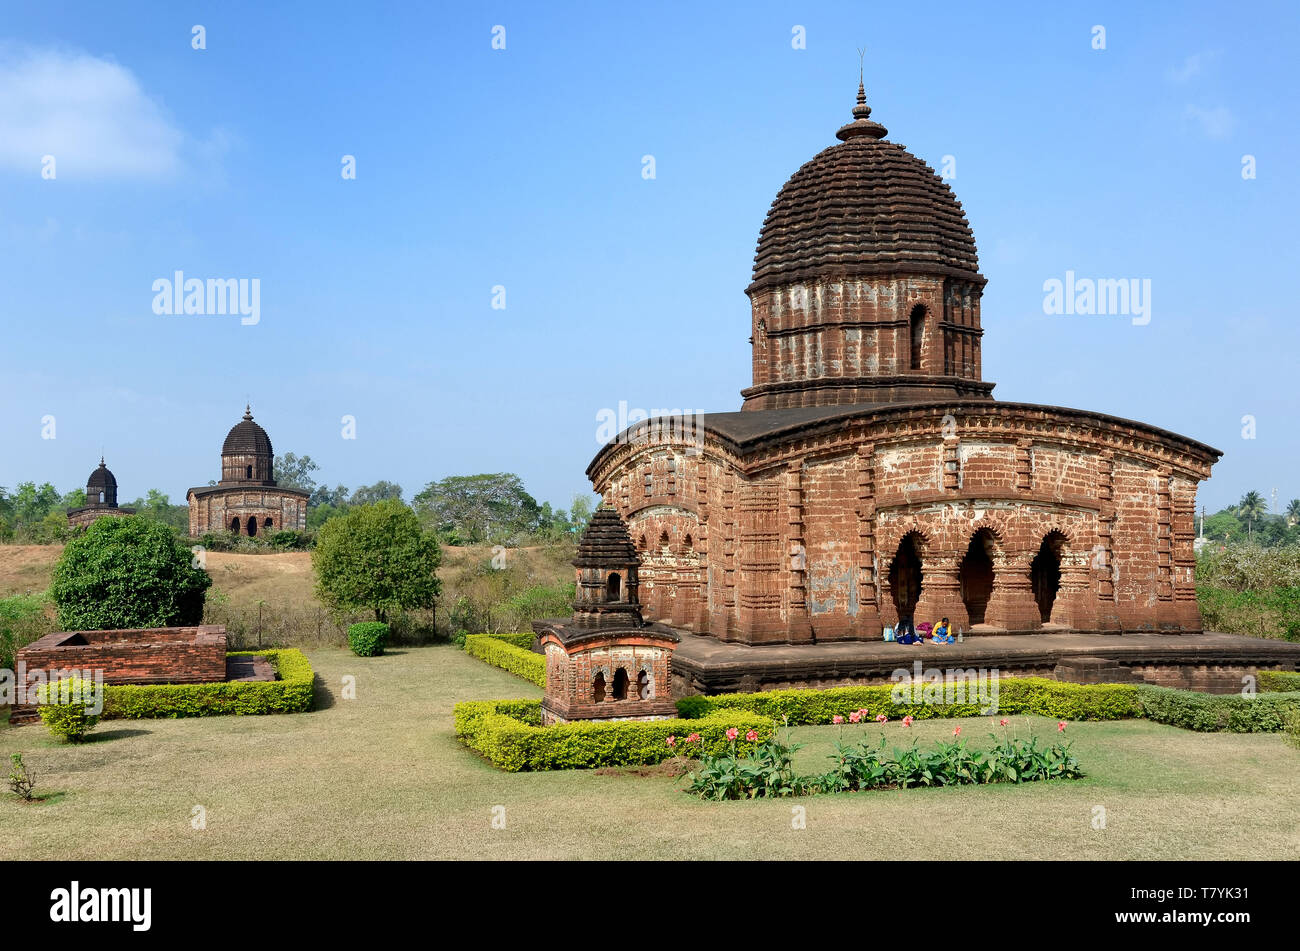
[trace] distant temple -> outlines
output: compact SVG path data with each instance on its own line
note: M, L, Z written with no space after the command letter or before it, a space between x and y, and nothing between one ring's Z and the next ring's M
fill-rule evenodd
M951 618L953 630L989 634L1048 630L1197 632L1202 626L1193 577L1195 490L1222 454L1206 444L1142 423L1078 409L995 400L982 374L981 275L974 238L961 205L943 179L872 120L861 83L852 121L838 130L836 143L802 166L777 194L760 232L749 295L753 378L740 411L704 415L696 426L645 420L602 447L586 471L596 489L626 522L639 554L641 601L648 618L743 645L880 639L884 625Z
M265 430L253 420L250 406L241 420L229 431L222 448L222 477L216 485L190 488L187 495L190 513L190 536L197 537L210 532L230 532L251 537L284 529L305 530L308 492L278 487L273 476L274 453L270 439Z
M86 506L69 510L67 516L70 528L83 528L88 526L101 516L124 516L134 514L135 510L130 508L119 508L117 499L118 485L115 476L107 467L102 456L101 462L88 478L86 486Z

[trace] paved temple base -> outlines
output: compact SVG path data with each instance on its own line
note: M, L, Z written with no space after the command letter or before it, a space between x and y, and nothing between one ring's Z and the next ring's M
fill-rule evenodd
M1079 683L1135 682L1224 694L1242 691L1244 678L1263 670L1300 671L1300 644L1219 633L1179 634L1136 633L1115 635L1075 632L1059 632L1024 635L985 635L952 645L907 646L882 641L789 645L748 646L723 642L712 637L680 631L681 639L673 658L673 696L785 689L801 689L897 682L896 671L912 672L918 659L925 669L981 669L1003 676L1034 676Z

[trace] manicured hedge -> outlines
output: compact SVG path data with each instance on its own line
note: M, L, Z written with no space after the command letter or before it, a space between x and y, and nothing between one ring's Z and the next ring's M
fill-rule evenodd
M895 684L831 688L823 690L780 690L755 693L687 697L676 701L679 716L700 717L719 710L747 710L778 722L786 717L791 725L830 723L834 715L846 717L857 709L866 709L871 717L883 714L894 720L909 715L917 719L972 717L987 713L979 702L939 702L895 703L892 694ZM1038 678L1005 678L997 682L997 712L1004 715L1031 714L1070 720L1107 720L1141 716L1136 685L1124 684L1081 685Z
M1156 722L1201 732L1224 731L1239 733L1280 731L1284 728L1287 713L1300 709L1300 692L1278 693L1215 695L1144 685L1137 687L1144 716Z
M495 636L479 634L466 636L464 650L470 655L509 672L544 688L546 684L546 659L544 655L535 653L526 648L522 648Z
M390 633L388 624L381 622L371 621L352 624L348 630L348 639L350 648L356 656L369 657L382 655Z
M494 638L505 642L526 650L531 650L535 637L532 632L523 631L519 632L507 632L492 634L478 635Z
M1260 671L1258 677L1258 687L1261 692L1291 692L1300 691L1300 672L1270 671Z
M720 710L704 718L637 721L585 721L541 727L539 700L466 701L456 705L454 715L456 732L461 741L484 756L496 767L511 772L656 764L683 752L719 754L730 746L724 734L730 728L736 728L742 738L752 728L763 741L772 735L774 727L772 721L745 711ZM699 733L701 742L687 746L686 739L691 733ZM666 745L669 735L677 738L676 748ZM740 749L748 745L741 739Z
M260 655L268 658L278 677L275 681L163 685L109 685L104 688L104 718L128 719L193 717L217 715L249 715L304 712L312 708L314 672L306 656L296 648L258 651L235 652L228 656Z

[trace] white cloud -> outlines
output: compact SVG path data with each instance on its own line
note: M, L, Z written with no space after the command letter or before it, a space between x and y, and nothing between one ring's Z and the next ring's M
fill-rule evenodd
M1185 116L1197 122L1206 136L1213 139L1224 139L1229 135L1233 127L1235 120L1228 108L1223 106L1211 108L1204 108L1190 104L1185 107Z
M147 95L131 71L116 63L87 54L44 50L0 48L0 166L37 176L41 173L42 156L51 155L55 158L58 179L167 179L181 169L180 150L185 137L169 120L162 108Z
M1181 67L1171 67L1166 70L1166 77L1168 81L1177 84L1185 84L1203 71L1206 66L1218 57L1218 50L1208 52L1200 52L1187 56Z

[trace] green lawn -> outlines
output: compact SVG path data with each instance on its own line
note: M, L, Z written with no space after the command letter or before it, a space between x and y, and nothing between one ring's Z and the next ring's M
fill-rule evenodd
M1087 779L1075 782L855 794L766 802L706 804L684 795L666 776L598 775L591 772L501 774L459 745L452 734L451 711L456 700L540 695L537 688L448 647L402 648L381 658L361 659L332 648L309 652L320 678L317 711L305 715L104 722L84 746L59 746L40 725L0 729L0 753L19 751L40 774L37 792L51 795L45 803L28 805L0 796L0 850L26 859L479 858L1097 858L1292 858L1300 852L1300 755L1275 735L1203 735L1140 721L1069 725ZM957 721L974 741L986 740L987 718L885 727L892 742L948 738ZM801 771L822 770L839 727L795 729ZM341 699L344 675L356 675L357 700ZM806 808L806 829L791 829L792 806ZM206 808L207 829L191 829L191 810ZM492 829L492 808L505 806L506 829ZM1106 829L1092 828L1093 808L1106 808ZM1054 734L1055 723L1036 719L1034 730ZM1022 734L1031 721L1017 717Z

